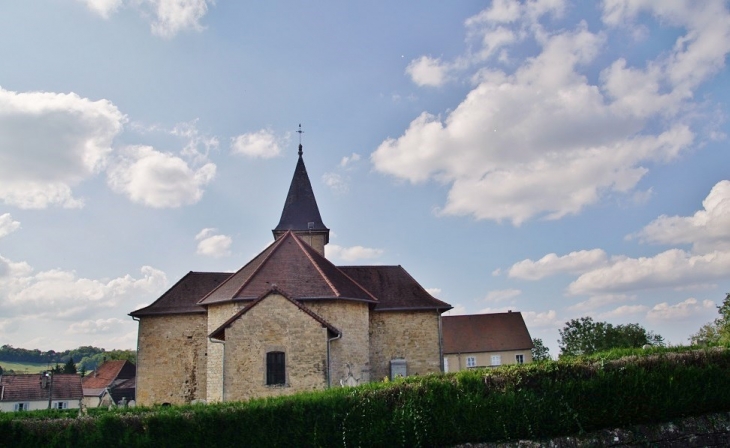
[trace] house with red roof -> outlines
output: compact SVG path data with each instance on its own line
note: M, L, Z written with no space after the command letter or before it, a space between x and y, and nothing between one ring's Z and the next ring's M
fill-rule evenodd
M87 407L94 407L116 405L121 402L127 403L134 402L135 398L136 372L136 366L128 360L113 360L104 362L95 370L84 377L82 381L83 395L83 404Z
M419 375L442 371L441 314L453 307L431 295L401 266L336 266L324 256L330 230L323 223L304 163L300 144L298 159L279 223L273 230L274 241L234 273L210 272L189 272L151 305L129 313L139 323L136 398L138 404L234 401L356 384L396 376Z
M444 316L442 318L444 372L454 372L471 368L494 367L510 364L520 364L532 362L531 350L534 345L521 313L509 311L505 313L499 313L472 315Z
M43 373L35 374L0 375L0 412L39 410L52 408L57 409L75 409L79 408L83 395L80 376L76 374L58 374Z

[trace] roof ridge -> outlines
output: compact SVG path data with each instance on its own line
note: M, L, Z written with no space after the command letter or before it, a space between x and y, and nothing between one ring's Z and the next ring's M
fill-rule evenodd
M292 233L294 239L297 244L303 251L310 262L315 268L320 275L325 281L329 286L334 293L336 297L342 296L336 287L324 273L317 262L315 262L308 250L304 246L305 243L299 239L296 235ZM290 233L292 231L287 231Z
M231 299L237 296L249 283L254 277L263 267L271 258L276 251L281 247L283 241L286 237L288 233L293 233L289 230L283 235L274 241L271 246L273 246L269 252L259 264L251 273L242 283L240 287L233 293ZM257 257L253 258L256 259Z

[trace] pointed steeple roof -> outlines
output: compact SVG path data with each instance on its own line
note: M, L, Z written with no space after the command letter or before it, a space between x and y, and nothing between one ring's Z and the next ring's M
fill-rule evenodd
M302 153L302 146L300 143L299 148L299 157L285 203L279 223L273 231L275 236L279 235L287 230L291 230L297 232L307 231L314 232L325 232L329 235L329 230L323 223L308 175L304 163Z

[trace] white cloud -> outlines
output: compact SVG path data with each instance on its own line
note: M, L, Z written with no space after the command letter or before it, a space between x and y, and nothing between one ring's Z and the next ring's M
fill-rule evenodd
M187 143L181 152L181 155L187 158L191 163L198 164L203 164L208 161L210 151L218 149L219 142L216 137L206 135L200 132L197 127L197 119L188 122L178 123L170 132L170 134L186 139Z
M252 158L261 158L266 159L275 157L279 155L281 151L282 140L287 141L289 136L279 138L270 130L263 129L258 131L250 133L242 134L231 139L231 152L235 154L240 154Z
M14 221L9 213L4 213L6 214L0 215L0 238L6 236L20 228L20 222Z
M553 253L546 255L536 262L530 259L523 260L512 265L508 272L508 277L530 280L538 280L548 276L564 273L579 273L587 271L606 264L607 262L607 255L602 249L594 249L588 250L575 251L560 257Z
M194 170L182 159L171 154L160 152L149 146L130 146L121 151L119 155L107 171L109 185L115 192L124 194L133 202L157 208L174 207L196 203L202 197L203 189L215 176L216 166L212 163L207 163L201 167Z
M628 316L632 316L642 314L648 311L649 307L642 305L624 305L610 311L598 314L598 319L620 319L625 318Z
M213 228L205 228L195 236L195 240L198 241L197 250L197 254L207 256L216 257L223 257L231 254L230 248L232 243L232 237L225 235L217 234L217 229Z
M353 153L349 156L347 156L343 157L340 163L340 167L342 168L346 168L352 164L353 164L357 162L361 159L361 156L357 153Z
M504 306L500 307L486 307L479 310L478 310L476 314L488 314L501 313L505 313L509 311L512 311L512 308L508 306Z
M54 205L70 208L82 207L83 201L73 196L72 188L101 171L105 167L111 148L112 141L122 129L126 117L108 100L93 101L71 93L32 92L22 93L5 90L0 87L0 189L0 200L17 207L39 209Z
M85 320L84 321L73 323L69 326L66 332L68 334L106 334L111 333L121 326L129 324L129 320L122 320L118 318L109 318L105 319Z
M368 248L361 246L344 247L333 244L329 244L326 249L326 254L328 259L350 262L360 260L378 258L385 252L382 249Z
M430 294L435 297L437 297L441 294L442 290L439 288L425 288L426 291Z
M432 86L437 87L442 85L447 79L447 74L448 68L440 60L427 56L423 56L410 62L406 69L406 73L410 76L414 83L420 86Z
M701 285L710 281L728 278L727 274L730 270L730 252L721 252L717 251L701 255L693 255L678 249L671 249L651 257L632 258L628 257L617 257L612 260L610 265L589 271L581 275L568 286L568 293L573 295L590 294L597 294L692 285Z
M349 179L342 175L337 173L333 173L329 172L322 175L322 181L327 187L336 192L341 193L347 193L349 190Z
M670 217L663 215L646 226L637 235L643 241L662 244L692 244L694 253L704 253L715 250L721 250L730 251L730 181L724 180L715 185L703 202L703 210L699 210L692 216L686 217L674 216Z
M671 305L666 302L659 303L649 310L647 314L647 318L654 321L671 321L682 320L691 316L705 313L709 311L716 312L716 306L714 302L710 300L704 300L701 302L694 298L690 298L676 304Z
M532 311L522 312L522 315L528 328L537 327L559 327L560 323L557 319L557 314L555 310L550 310L542 312L536 312Z
M370 157L377 171L416 183L434 180L451 187L441 215L471 215L477 219L508 220L517 225L536 216L554 220L579 211L613 193L631 195L651 163L671 161L696 141L696 135L685 116L692 107L693 95L698 86L721 67L730 48L728 12L723 2L675 2L683 8L663 7L667 2L642 3L655 16L660 25L672 25L686 31L679 41L641 69L619 59L606 65L597 66L602 60L597 58L605 44L606 33L592 33L583 22L571 30L551 31L536 21L543 13L562 11L563 2L527 2L515 7L515 2L501 2L466 22L472 36L494 36L499 26L513 31L517 42L531 37L541 48L536 56L527 58L512 72L502 72L491 63L473 78L477 85L455 109L442 116L424 113L412 121L401 137L385 140ZM466 55L471 65L481 51L493 54L497 47L510 48L510 39L492 40L489 48L481 38L478 49ZM412 67L442 68L451 63L425 57ZM589 82L588 70L602 72L597 83ZM436 84L443 78L432 74L429 83Z
M498 290L490 291L486 296L484 300L488 302L499 302L511 299L520 295L522 291L518 289L506 289L504 290Z
M606 305L636 300L637 297L633 295L619 294L600 294L592 297L585 301L580 302L574 305L569 306L568 310L574 311L582 313L592 312L599 308L606 306Z
M122 6L122 0L78 0L85 4L90 10L104 18L107 19L114 13Z
M205 28L199 23L207 13L209 6L215 4L215 0L88 0L78 0L84 3L93 12L104 18L108 18L123 6L130 6L137 10L143 18L148 19L151 23L151 31L155 34L164 38L171 38L183 31L201 31Z
M119 305L129 303L139 297L160 294L167 283L167 278L163 272L148 266L141 267L141 277L137 278L127 275L110 280L98 280L78 277L74 272L55 269L34 273L32 268L25 262L14 262L0 257L8 267L6 275L0 277L0 314L8 318L31 317L35 319L48 319L74 321L107 311Z

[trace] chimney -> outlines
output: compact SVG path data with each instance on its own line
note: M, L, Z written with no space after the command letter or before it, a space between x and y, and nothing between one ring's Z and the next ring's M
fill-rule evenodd
M48 377L46 372L42 372L41 375L41 379L40 383L41 385L41 389L46 389L48 385Z

